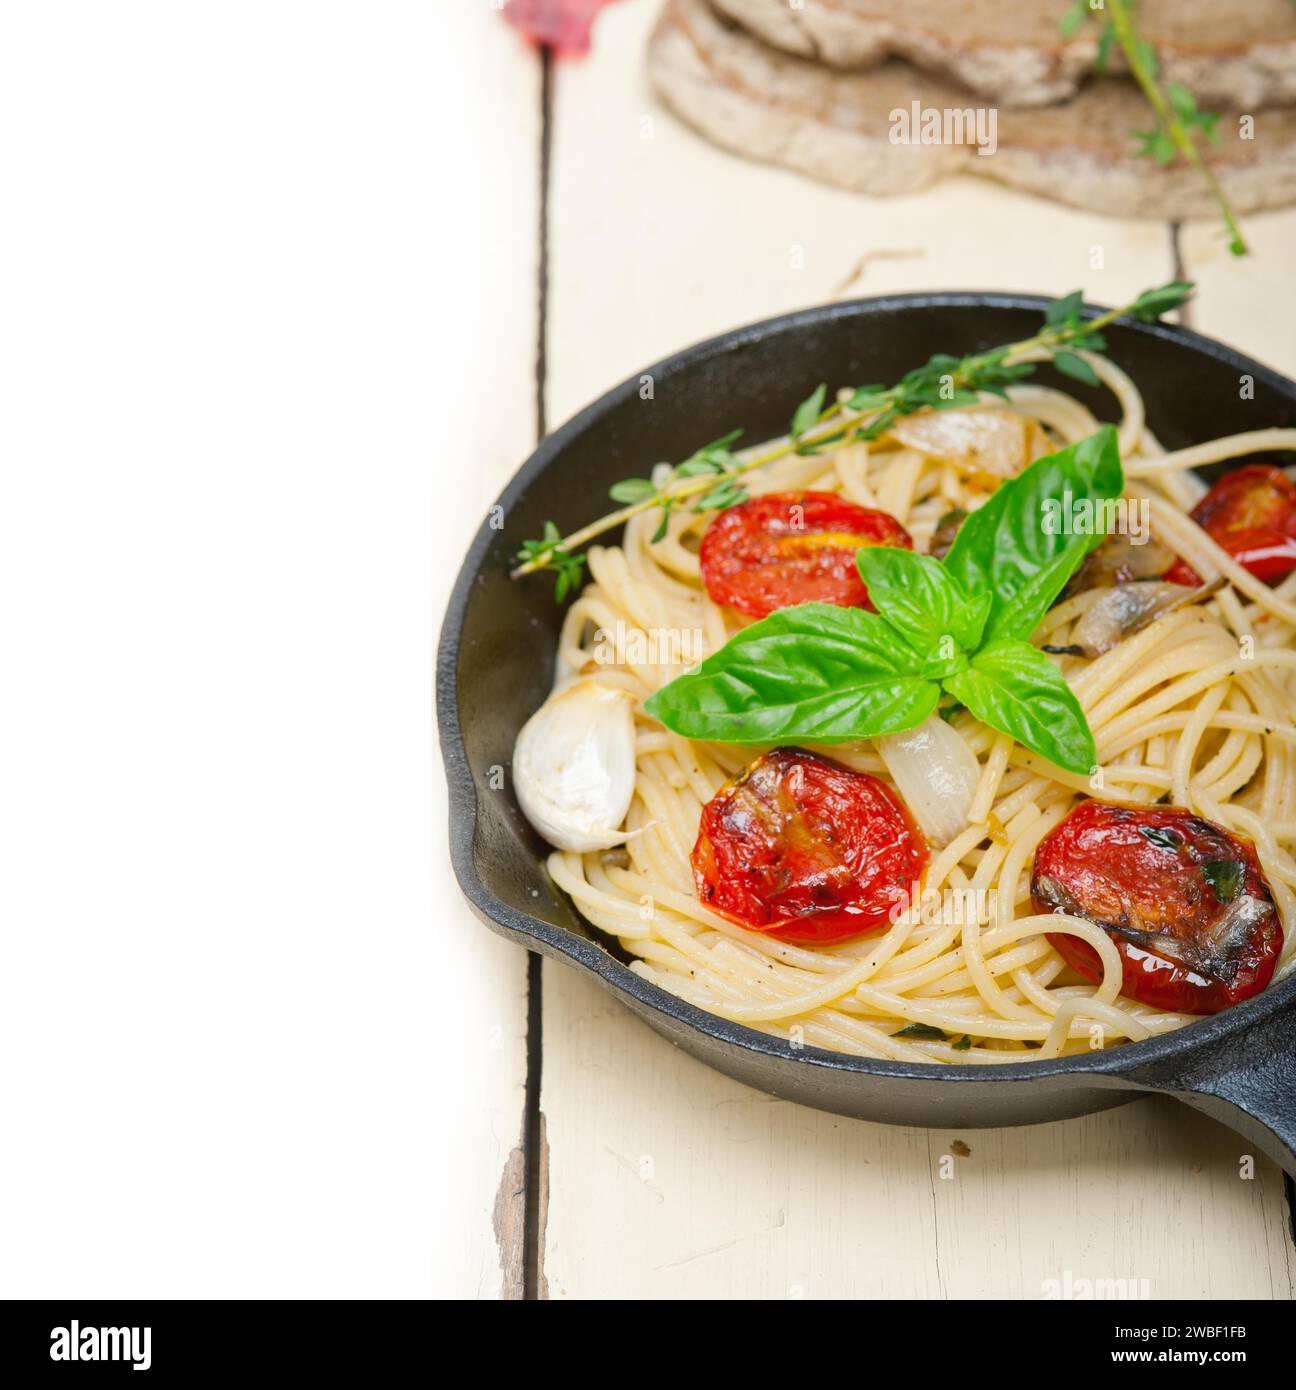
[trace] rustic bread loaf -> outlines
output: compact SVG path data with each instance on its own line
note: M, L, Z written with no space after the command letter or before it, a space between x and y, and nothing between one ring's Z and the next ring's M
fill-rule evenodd
M718 144L843 187L875 195L918 191L945 174L962 171L985 176L1078 206L1116 215L1179 219L1216 214L1202 177L1181 161L1165 168L1135 154L1134 131L1148 127L1151 115L1139 91L1129 79L1098 79L1085 84L1079 95L1065 104L1029 110L990 109L950 82L895 59L869 70L838 71L770 47L719 17L704 0L670 0L649 43L649 73L660 95L682 117ZM1296 201L1296 109L1278 108L1255 114L1253 138L1244 140L1238 114L1225 112L1220 122L1221 144L1206 156L1237 212L1244 213ZM965 142L994 131L994 153L980 154L976 143L897 143L892 134L920 139L920 127L931 112Z
M1090 20L1068 39L1059 26L1073 0L921 0L713 0L717 8L769 44L834 67L873 66L893 56L947 76L1006 105L1039 106L1070 97L1093 70L1101 24ZM1158 49L1165 77L1190 87L1204 106L1224 105L1249 112L1265 105L1296 103L1296 7L1288 0L1141 0L1139 30ZM1111 71L1123 71L1123 55L1113 48Z

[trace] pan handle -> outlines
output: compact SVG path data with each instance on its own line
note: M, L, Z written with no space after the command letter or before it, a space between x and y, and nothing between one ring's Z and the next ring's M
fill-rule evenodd
M1296 1007L1286 1007L1189 1058L1169 1061L1125 1074L1140 1089L1168 1094L1234 1129L1280 1166L1287 1174L1296 1178Z

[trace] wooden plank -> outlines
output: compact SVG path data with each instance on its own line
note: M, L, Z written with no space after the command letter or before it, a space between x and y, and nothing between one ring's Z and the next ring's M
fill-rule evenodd
M473 203L473 236L480 238L465 264L443 264L435 271L439 279L467 278L467 287L447 296L483 324L508 324L507 332L460 336L460 348L472 354L457 379L476 383L472 397L450 427L442 455L430 463L443 486L452 486L454 505L434 508L434 613L441 615L468 539L492 502L536 443L535 366L538 336L539 176L541 133L540 59L490 4L459 7L450 22L462 31L428 48L426 82L456 90L449 71L474 54L474 142L464 145L462 195ZM444 956L429 984L428 1009L441 1014L441 1087L453 1077L438 1126L452 1159L438 1159L437 1235L429 1253L438 1297L520 1299L523 1291L525 1157L523 1152L527 1016L527 956L491 933L472 915L452 875L447 854L446 796L437 767L433 814L435 930Z
M1183 273L1198 284L1197 296L1190 308L1190 321L1195 328L1237 348L1288 375L1296 377L1296 321L1285 311L1287 298L1281 293L1290 280L1292 248L1296 241L1296 209L1285 209L1246 218L1244 230L1252 253L1240 259L1230 255L1221 232L1213 222L1194 223L1181 228L1178 239Z
M777 1101L734 1083L672 1049L574 971L545 962L543 1107L549 1139L550 1186L544 1269L551 1297L1042 1296L1049 1278L1146 1280L1152 1296L1291 1296L1281 1177L1265 1163L1251 1181L1238 1178L1240 1140L1189 1110L1154 1099L1061 1125L954 1135L853 1122ZM1112 302L1172 275L1171 240L1166 226L1099 219L965 179L916 197L883 201L854 197L715 151L657 106L642 77L642 53L656 0L624 0L600 16L592 58L560 69L556 96L548 401L552 425L655 358L730 326L837 296L923 288L993 288L1060 292L1081 285L1093 300Z
M1173 269L1165 225L1094 217L964 176L918 196L876 200L829 188L790 172L740 160L706 143L658 103L644 76L643 46L657 7L655 0L622 0L599 16L594 54L584 63L562 65L557 94L552 223L554 246L549 340L558 346L548 393L552 426L610 386L684 344L763 317L838 298L935 288L1012 290L1056 294L1082 286L1094 302L1117 303Z
M1154 1100L1052 1126L953 1133L894 1128L834 1117L772 1099L729 1080L669 1047L573 971L546 968L544 1108L549 1135L551 1172L546 1269L550 1297L703 1298L1044 1297L1050 1280L1119 1279L1150 1297L1290 1297L1291 1284L1281 1176L1265 1163L1250 1181L1239 1177L1241 1140L1173 1102Z

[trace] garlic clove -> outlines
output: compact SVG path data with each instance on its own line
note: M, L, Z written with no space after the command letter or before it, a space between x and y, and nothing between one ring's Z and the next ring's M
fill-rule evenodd
M576 853L605 849L624 842L628 833L620 829L633 798L636 770L636 753L633 696L587 677L557 689L523 727L514 746L513 781L520 808L537 832L554 847Z

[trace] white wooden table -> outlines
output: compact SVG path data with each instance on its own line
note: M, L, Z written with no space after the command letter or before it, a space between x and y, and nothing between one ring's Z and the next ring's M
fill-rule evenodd
M1239 1177L1242 1140L1187 1108L1154 1099L1050 1127L952 1133L892 1128L824 1115L748 1090L678 1053L576 972L548 963L533 973L528 1115L528 965L523 953L493 938L468 914L441 853L437 869L446 944L473 987L458 1016L493 1041L452 1121L462 1145L463 1204L437 1255L438 1287L464 1295L523 1296L529 1237L532 1293L566 1298L1042 1296L1043 1281L1063 1276L1147 1280L1151 1296L1291 1298L1296 1278L1291 1219L1282 1174L1262 1160L1250 1180ZM841 297L935 288L1063 292L1081 286L1093 302L1116 303L1179 272L1199 281L1192 325L1296 374L1296 334L1281 302L1296 211L1247 219L1254 255L1243 263L1229 259L1212 224L1188 228L1094 217L965 177L913 197L872 201L734 158L707 145L660 106L643 78L643 49L660 0L621 0L600 15L591 58L550 67L482 2L472 22L476 53L436 59L476 64L488 129L494 279L483 290L484 312L496 314L499 385L509 399L533 401L538 387L550 429L613 384L669 352L743 322ZM476 422L482 455L461 481L479 515L534 444L538 420L519 411ZM463 550L463 533L447 524L442 593ZM529 1209L524 1194L529 1120L536 1180ZM542 185L547 192L547 256L541 256Z

